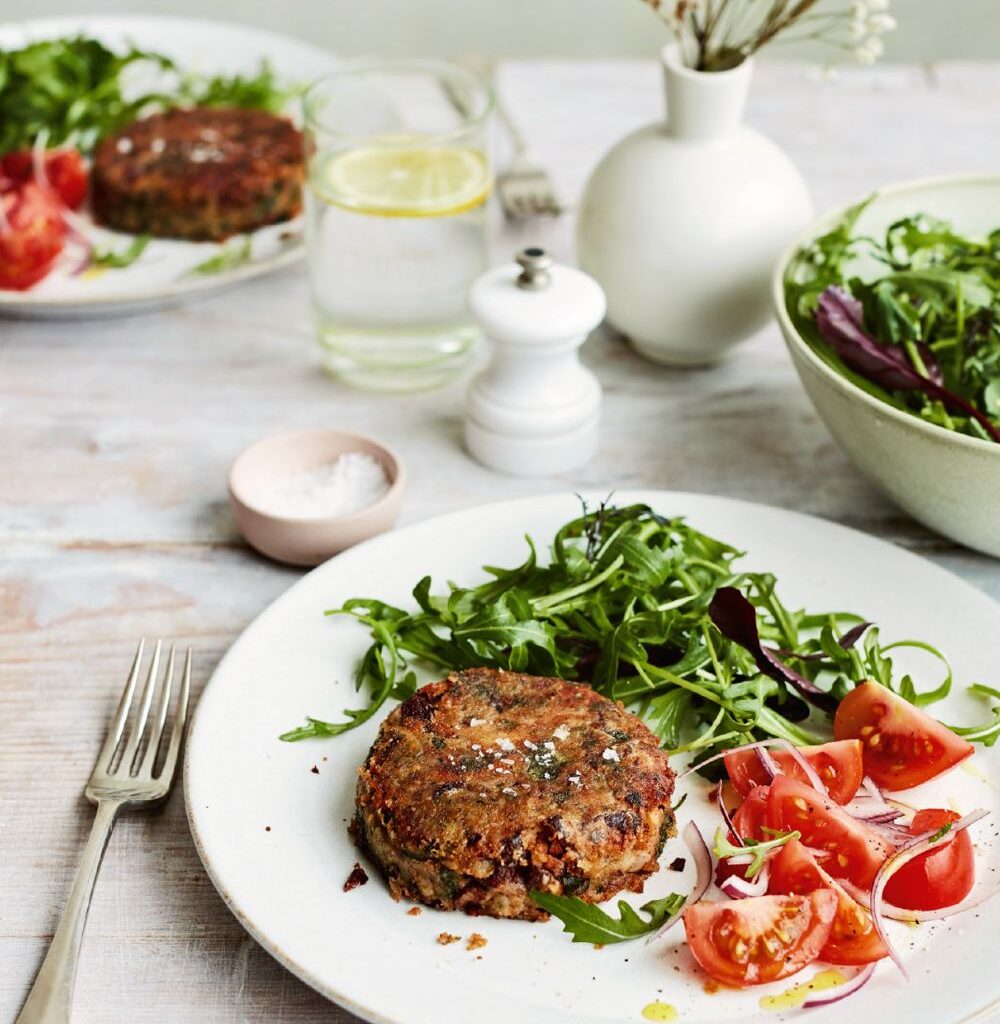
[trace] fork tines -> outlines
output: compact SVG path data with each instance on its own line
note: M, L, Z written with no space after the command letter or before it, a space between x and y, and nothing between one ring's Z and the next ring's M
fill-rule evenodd
M116 780L131 778L141 780L163 779L169 782L174 772L186 722L190 691L192 652L188 648L184 661L180 689L169 737L159 771L155 771L163 740L171 703L175 671L175 648L170 646L162 679L160 673L163 645L161 640L157 640L146 673L141 695L136 706L135 696L142 668L145 641L141 640L138 645L128 678L107 737L99 755L94 775ZM150 714L158 689L159 695L151 721ZM134 704L131 727L127 729Z

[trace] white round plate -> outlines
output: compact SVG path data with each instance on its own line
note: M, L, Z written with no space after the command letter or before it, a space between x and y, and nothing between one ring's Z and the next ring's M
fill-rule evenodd
M250 261L214 274L191 273L194 267L217 254L225 244L154 238L133 266L94 274L73 275L73 262L66 253L51 273L26 292L0 289L0 315L40 318L101 317L172 305L267 273L302 258L302 217L253 231ZM172 57L182 69L209 74L255 73L266 58L280 82L307 83L333 69L337 59L329 52L285 36L240 25L196 19L159 16L131 15L40 19L0 24L0 49L20 47L37 40L84 34L95 37L116 50L132 45ZM87 233L95 241L121 250L133 237L88 224ZM297 116L297 101L292 101L288 113Z
M185 776L189 820L200 854L221 895L250 933L284 965L323 994L369 1021L396 1024L614 1024L642 1021L642 1009L656 999L674 1006L685 1024L743 1020L761 1013L757 999L810 977L812 968L788 982L757 989L708 994L676 927L661 943L628 942L598 950L570 940L556 920L537 925L428 910L410 917L407 903L395 903L370 863L370 883L345 894L343 884L359 855L347 835L357 769L376 734L377 721L333 740L281 743L277 734L302 722L305 715L339 719L343 708L360 706L351 681L352 665L367 643L364 628L322 612L360 594L411 606L410 589L423 575L469 583L484 579L482 564L513 565L523 560L527 532L543 547L559 526L580 512L576 497L560 495L488 506L447 515L374 539L326 563L295 584L252 624L222 660L199 703L189 742ZM818 610L851 609L880 624L883 638L921 637L941 647L952 659L956 682L952 698L935 708L947 721L981 721L987 709L963 693L966 682L998 682L1000 651L997 606L972 587L910 553L832 523L777 509L691 493L648 492L615 495L618 504L644 500L664 515L685 515L693 525L749 551L741 566L776 572L785 602ZM810 1022L833 1021L848 1012L858 1024L903 1020L953 1024L970 1021L1000 998L1000 980L983 955L996 944L1000 897L959 918L913 928L890 924L912 974L908 984L887 961L879 965L873 980L846 1004L805 1012ZM975 752L971 771L956 770L912 795L925 806L989 807L994 816L974 829L979 876L987 885L997 885L999 791L986 778L999 778L997 748ZM684 872L659 871L632 904L691 887L691 857ZM694 817L714 830L706 783L695 781L679 818ZM478 951L435 942L440 932L485 935L489 944ZM921 682L937 682L934 663L898 658ZM667 844L663 864L686 852L676 839Z

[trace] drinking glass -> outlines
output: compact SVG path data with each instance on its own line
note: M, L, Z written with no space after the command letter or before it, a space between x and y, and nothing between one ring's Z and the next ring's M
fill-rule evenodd
M488 222L492 175L489 148L489 120L494 98L488 85L470 72L442 62L419 60L380 60L349 63L313 84L305 95L307 263L316 328L326 369L349 384L370 389L403 391L439 385L460 369L478 337L464 302L469 284L488 267Z

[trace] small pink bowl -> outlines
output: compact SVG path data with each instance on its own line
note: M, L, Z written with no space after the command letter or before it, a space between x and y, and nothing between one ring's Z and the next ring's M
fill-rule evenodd
M313 566L362 541L393 528L399 516L405 483L405 473L401 461L391 450L364 436L329 429L309 429L265 438L244 450L232 463L228 479L230 502L239 529L249 544L271 559L295 565ZM346 452L362 452L381 462L390 485L388 491L372 505L350 515L335 517L289 517L262 512L262 494L271 482L333 462Z

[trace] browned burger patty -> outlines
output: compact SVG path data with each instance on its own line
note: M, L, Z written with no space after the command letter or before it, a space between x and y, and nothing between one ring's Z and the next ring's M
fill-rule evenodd
M232 235L293 217L301 210L302 144L300 132L286 119L264 111L236 109L196 108L184 110L177 109L143 118L104 140L96 152L91 177L92 208L97 221L114 229L157 236L220 241Z
M527 895L531 889L578 896L590 902L601 902L623 889L640 892L675 825L670 803L675 777L653 734L639 719L587 687L562 680L475 668L425 686L388 715L359 774L353 833L385 874L392 894L443 909L461 909L469 913L532 920L548 917Z

